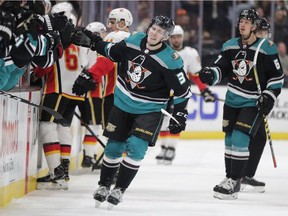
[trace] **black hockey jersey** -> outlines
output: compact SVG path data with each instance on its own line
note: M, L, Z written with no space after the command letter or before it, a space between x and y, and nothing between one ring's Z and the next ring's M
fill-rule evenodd
M113 61L120 62L120 69L118 72L117 82L114 92L114 104L119 108L127 112L135 114L142 114L150 112L160 112L161 108L166 108L170 94L170 90L174 90L174 97L175 109L177 109L177 105L186 105L188 100L191 95L190 90L190 83L183 69L183 59L172 48L165 44L158 50L154 51L148 50L146 46L147 37L145 33L137 33L118 43L106 43L105 46L98 46L97 52L109 58Z
M253 70L254 66L253 62L255 53L258 46L262 40L265 40L259 50L256 66L261 88L261 91L267 89L277 93L276 97L277 97L283 85L284 77L278 54L277 47L271 40L258 38L252 45L243 45L240 38L235 38L224 43L220 54L219 55L212 68L216 76L213 81L213 85L219 83L224 77L228 77L228 90L226 94L225 103L232 107L243 107L256 106L256 104L259 94Z

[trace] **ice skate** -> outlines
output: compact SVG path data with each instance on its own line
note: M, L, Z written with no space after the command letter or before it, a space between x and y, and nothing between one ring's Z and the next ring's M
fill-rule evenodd
M237 199L238 197L238 193L240 190L240 180L234 180L230 178L228 178L227 181L220 186L218 187L214 187L214 197L223 200L230 200Z
M102 203L106 200L110 192L110 189L108 187L104 186L101 186L94 192L95 206L97 209L100 205Z
M160 153L156 156L157 163L161 164L163 162L164 158L167 148L163 145L161 145L161 149Z
M89 168L93 166L96 162L95 156L93 159L92 157L85 154L85 150L83 150L83 159L81 165L83 168Z
M107 199L108 205L108 210L111 210L114 206L123 201L123 193L120 188L114 188L111 192Z
M62 159L62 161L61 162L64 169L65 176L65 180L68 181L70 180L69 174L69 170L70 160L68 159Z
M175 156L175 148L173 147L168 147L166 150L163 160L164 162L164 164L169 165L171 165L173 160L174 160Z
M224 185L228 179L226 176L222 181L213 188L214 191L218 189L216 188L222 187L223 183Z
M48 175L37 179L37 189L40 190L46 189L47 190L67 190L68 188L68 181L65 174L64 169L62 165L60 165L54 169L54 171L49 174Z
M264 193L265 191L265 183L257 180L255 178L251 177L248 177L246 176L241 179L241 192L247 192Z

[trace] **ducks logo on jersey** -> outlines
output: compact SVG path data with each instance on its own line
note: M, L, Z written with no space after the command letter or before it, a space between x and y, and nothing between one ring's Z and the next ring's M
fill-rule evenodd
M246 60L246 55L247 55L246 51L240 51L236 56L234 60L231 62L233 67L233 71L236 76L234 79L238 79L240 83L243 83L244 80L249 81L253 80L251 79L253 78L247 78L253 66L253 62L249 60Z
M140 89L142 89L146 87L144 86L140 86L140 84L152 73L145 68L141 66L145 60L145 56L144 55L140 55L135 58L130 62L129 63L129 68L127 72L129 79L126 79L126 81L130 83L132 89L136 87Z

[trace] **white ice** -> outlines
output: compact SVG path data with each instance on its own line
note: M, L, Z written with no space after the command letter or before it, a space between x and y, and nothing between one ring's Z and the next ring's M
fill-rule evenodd
M73 174L69 183L69 191L34 191L22 198L13 200L10 204L0 209L0 215L27 216L91 216L93 215L102 216L110 215L125 216L224 216L228 215L235 216L288 216L288 145L287 141L273 141L273 145L278 165L278 167L274 169L268 142L263 155L258 170L255 177L266 182L266 193L239 193L238 200L220 200L213 198L212 188L224 178L223 140L186 140L180 142L177 147L177 155L172 165L156 165L155 157L159 150L159 147L150 148L136 177L124 195L124 201L111 210L107 210L107 203L103 203L99 208L94 208L94 201L92 195L97 186L99 178L99 173L87 174Z

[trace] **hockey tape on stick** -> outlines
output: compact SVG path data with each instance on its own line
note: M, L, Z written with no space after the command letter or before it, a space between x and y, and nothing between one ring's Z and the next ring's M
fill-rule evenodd
M253 69L255 80L257 87L257 89L260 96L262 94L260 83L256 66L257 62L258 55L261 47L265 40L266 39L262 39L257 47L254 57L253 62ZM275 169L277 166L277 164L276 159L272 142L271 134L268 122L267 117L263 115L265 126L265 128L269 144L272 158L274 167Z
M80 121L91 134L100 144L103 148L105 148L105 144L101 141L91 128L85 123L79 115L79 113L78 115L75 111L74 114Z
M39 109L45 110L47 112L53 116L57 121L57 123L61 124L63 126L67 126L71 125L66 121L68 120L64 119L62 115L56 111L48 107L40 105L30 102L30 101L12 94L8 93L4 91L0 90L0 95L2 95L23 103L36 107Z
M165 115L169 117L174 120L177 124L181 126L182 125L178 122L180 121L175 120L177 119L175 118L169 113L164 109L161 109L161 112Z

